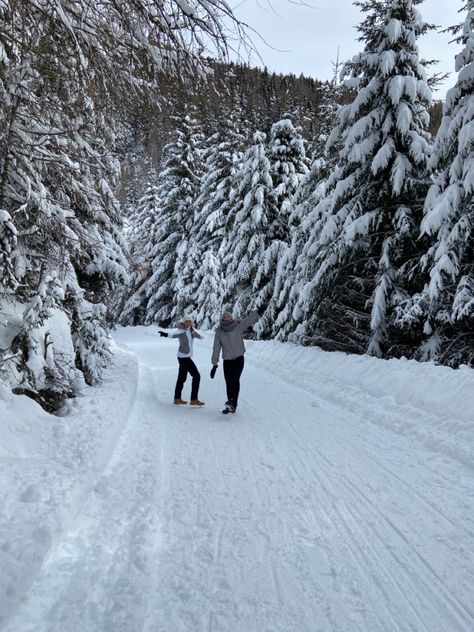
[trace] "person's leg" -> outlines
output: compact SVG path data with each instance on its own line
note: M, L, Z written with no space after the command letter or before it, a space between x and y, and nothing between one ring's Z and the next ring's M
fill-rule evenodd
M198 400L198 394L200 382L200 374L195 364L191 358L187 358L188 362L187 365L187 369L190 374L192 378L191 396L191 400Z
M234 408L237 408L238 399L240 390L240 379L244 366L244 356L239 356L241 357L236 358L235 362L234 371L235 371L234 378L234 389L233 400Z
M174 399L181 399L182 390L187 377L188 370L186 362L187 358L178 358L179 368L177 380L175 388L175 392Z
M226 382L227 396L228 401L235 407L237 406L238 399L240 388L240 378L244 365L244 357L242 356L232 360L224 360L224 374Z
M233 368L234 360L224 360L223 363L224 379L225 377L226 387L227 401L231 402L233 393L233 375L234 373Z

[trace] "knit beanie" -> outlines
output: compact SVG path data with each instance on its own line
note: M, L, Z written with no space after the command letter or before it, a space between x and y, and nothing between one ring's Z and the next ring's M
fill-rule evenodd
M193 318L192 315L188 314L184 314L183 318L183 322L188 321L189 321L193 322Z

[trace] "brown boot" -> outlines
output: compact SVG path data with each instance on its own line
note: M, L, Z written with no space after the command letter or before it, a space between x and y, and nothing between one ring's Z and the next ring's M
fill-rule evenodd
M204 402L203 402L198 399L193 399L191 400L190 401L190 405L199 406L203 406L204 404Z
M188 403L187 401L183 400L180 398L175 398L173 403L176 405L184 405Z

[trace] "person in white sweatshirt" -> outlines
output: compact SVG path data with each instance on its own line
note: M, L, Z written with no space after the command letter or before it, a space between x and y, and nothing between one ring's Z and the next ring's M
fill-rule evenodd
M175 331L169 334L159 330L160 336L165 337L179 338L179 345L177 355L179 365L179 369L175 389L174 400L174 404L179 405L187 404L188 402L182 399L182 390L188 374L192 377L190 405L199 406L203 406L205 403L198 399L198 394L200 382L200 374L195 364L192 359L193 351L193 338L203 339L203 337L194 329L192 316L185 313L182 323L179 323Z

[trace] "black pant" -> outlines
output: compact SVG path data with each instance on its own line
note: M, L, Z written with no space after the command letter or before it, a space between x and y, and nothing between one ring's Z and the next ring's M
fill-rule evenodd
M238 399L240 388L240 379L244 366L244 355L231 360L224 360L223 365L224 375L226 383L227 399L237 408Z
M198 393L200 381L200 374L196 366L191 358L178 358L179 368L178 376L175 389L175 399L180 399L181 397L183 387L189 373L192 377L191 400L198 399Z

